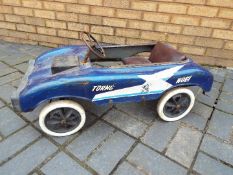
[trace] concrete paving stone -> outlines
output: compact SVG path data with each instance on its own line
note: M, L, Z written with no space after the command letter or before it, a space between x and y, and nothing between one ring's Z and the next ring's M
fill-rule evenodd
M111 107L112 106L108 104L104 105L96 105L93 103L82 101L84 102L79 103L84 107L84 109L90 112L99 117L101 116L108 111Z
M39 118L39 112L41 111L36 108L34 111L25 113L23 112L24 113L20 113L27 119L32 122L33 122Z
M202 103L196 101L194 106L192 110L190 111L195 113L202 117L206 118L207 119L210 117L213 110L214 109Z
M0 142L0 163L5 160L6 160L11 156L21 149L29 144L40 136L39 132L38 132L30 126L27 126L27 127L12 135L8 138Z
M12 73L2 77L0 77L0 85L2 85L10 82L16 80L21 79L22 75L20 72L15 72L13 73Z
M193 169L198 173L204 175L232 175L233 173L233 169L210 157L202 153L199 153Z
M156 121L149 129L146 133L144 137L142 138L142 142L148 145L161 152L166 148L168 144L171 139L175 134L178 128L179 124L179 122L170 122Z
M233 70L228 70L226 78L233 79Z
M218 102L216 106L216 108L227 113L229 113L233 114L233 109L232 105L233 107L233 102L227 102L220 100L218 100Z
M0 132L5 136L7 136L17 130L26 125L26 124L23 120L7 107L5 107L0 109Z
M205 95L215 100L217 99L220 93L221 92L217 89L213 88L212 89L210 92L206 92Z
M77 163L67 155L65 153L61 152L53 158L45 165L41 168L41 171L46 175L72 175L77 174L84 175L88 175L92 174L90 173L85 169Z
M89 159L88 158L87 164L97 171L97 173L102 174L100 175L105 175L109 174L112 170L117 164L120 160L127 152L133 144L134 142L134 140L128 136L118 131L112 135L102 146L93 153Z
M16 70L1 62L0 63L0 68L1 72L0 70L0 76L2 76L16 71Z
M6 50L5 49L0 47L0 60L4 60L4 59L8 54Z
M224 69L215 68L211 68L210 70L209 68L210 72L214 75L214 80L218 82L223 82L224 80L224 78L226 74L226 70Z
M17 69L25 73L26 72L28 67L28 63L27 62L25 63L19 64L15 66Z
M4 106L5 106L3 102L1 100L0 102L0 108Z
M213 98L203 94L199 94L197 97L197 100L203 103L212 107L214 106L216 99L217 98Z
M137 169L130 164L126 161L124 161L117 169L113 174L114 175L144 175L144 173Z
M104 123L99 121L94 125L89 128L80 134L72 143L67 146L67 149L73 154L81 160L85 160L92 151L106 139L109 135L113 133L114 129L108 125Z
M175 137L170 144L166 153L167 156L175 160L185 166L189 168L192 162L196 152L201 139L202 133L198 131L189 128L183 127L179 129Z
M221 92L219 99L220 100L225 101L223 102L233 103L233 93L231 93Z
M86 111L86 121L84 125L83 130L86 130L86 128L93 125L96 121L98 117L97 116L93 114L88 111Z
M155 113L156 107L155 102L153 102L153 106L152 108L151 103L147 102L142 102L140 103L120 103L116 105L116 109L117 108L136 118L148 124L149 124L154 120L156 116L156 111Z
M185 117L180 120L182 122L188 125L196 128L200 130L203 130L205 128L207 120L206 118L202 117L199 115L195 113L192 112L190 113Z
M229 114L216 110L215 110L211 119L208 130L207 132L220 138L227 141L230 141L233 127L233 116Z
M41 46L38 46L34 47L29 50L27 50L27 53L33 56L37 56L36 57L45 52L51 49L52 48Z
M149 174L154 175L159 174L174 175L174 174L178 175L182 175L187 173L187 170L179 165L175 163L163 156L155 152L143 145L142 144L138 144L130 154L127 158L128 161L133 164L139 169L144 172L147 172L143 174Z
M18 50L23 52L28 53L29 50L30 52L30 50L35 48L39 46L35 45L31 45L25 44L21 44L18 46L17 47Z
M205 135L205 136L200 149L209 154L217 158L217 159L221 159L221 160L230 164L233 165L233 145L228 144L220 141L213 137L214 136Z
M222 83L215 81L214 80L212 87L214 90L220 90L220 89L222 85Z
M55 146L47 140L43 138L32 145L15 157L1 166L0 169L0 174L15 175L24 175L29 173L30 172L40 164L53 153L57 150L56 146Z
M14 65L19 64L25 62L26 62L31 59L34 59L34 56L28 54L22 53L16 53L18 54L13 54L9 55L6 57L5 57L3 61L10 65Z
M13 92L14 91L17 89L12 86L7 84L4 85L0 86L0 98L2 98L5 102L10 103L11 101L11 99L10 98Z
M224 83L222 91L227 92L233 93L233 79L226 79L225 83Z
M144 133L147 127L147 125L138 120L115 109L112 109L111 111L107 113L104 117L104 120L123 130L129 134L133 136L138 138L139 137Z
M17 89L21 81L21 79L16 79L18 80L13 80L13 81L6 83L12 86Z

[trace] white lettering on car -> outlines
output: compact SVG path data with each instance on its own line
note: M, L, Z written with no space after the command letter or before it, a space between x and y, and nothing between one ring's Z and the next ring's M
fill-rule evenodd
M93 91L97 92L100 91L110 91L114 89L114 85L96 85L98 86L93 86L92 92Z
M192 77L193 76L189 76L185 77L182 77L177 79L176 84L181 83L189 82Z

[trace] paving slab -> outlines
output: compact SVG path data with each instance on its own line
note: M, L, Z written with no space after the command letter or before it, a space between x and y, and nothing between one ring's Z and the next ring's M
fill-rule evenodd
M201 150L217 158L218 159L220 159L225 162L229 164L233 165L233 145L225 143L219 139L217 139L211 136L207 135L205 135L204 139L201 146Z
M179 165L175 163L163 156L157 153L152 150L141 144L138 144L132 152L127 158L127 159L130 163L135 165L135 167L136 167L142 171L147 173L143 173L145 174L158 174L175 175L173 174L179 175L183 175L187 173L187 170Z
M19 72L15 72L11 73L5 76L0 77L0 85L2 85L8 83L12 81L17 80L22 78L22 74Z
M202 103L196 101L194 106L192 110L190 111L197 114L198 114L198 115L207 119L210 117L213 110L214 109Z
M166 148L168 144L171 139L175 134L177 131L179 126L179 122L170 122L156 121L149 129L146 133L144 137L141 139L143 143L147 144L148 145L161 152Z
M206 118L202 117L199 115L195 113L192 112L190 113L185 117L180 120L181 122L186 124L187 125L191 127L193 127L199 130L204 130L205 126L206 126L207 120Z
M6 105L1 101L0 102L0 108L4 106Z
M232 93L226 92L221 92L219 99L220 100L225 102L231 104L233 103L233 90L232 88Z
M5 64L1 62L0 63L0 68L1 72L0 70L0 76L2 76L16 71L16 69L14 69Z
M218 82L223 82L224 81L224 77L225 77L227 71L224 69L211 68L210 70L209 68L210 72L214 75L214 80Z
M233 79L226 79L226 80L223 87L222 91L227 92L233 93Z
M83 101L80 103L85 109L86 110L99 117L100 117L108 111L111 107L112 106L108 104L104 105L96 105L93 103Z
M105 120L110 123L126 132L131 135L138 138L139 137L144 133L147 127L147 125L140 121L115 109L113 109L104 116L104 120Z
M201 139L202 134L199 131L184 127L183 127L181 128L180 128L175 137L170 144L166 153L167 156L175 160L188 168L189 168L192 162L195 155Z
M49 175L72 175L76 174L85 175L91 175L91 173L90 173L80 165L63 152L61 152L53 158L45 165L41 168L41 170L44 174Z
M12 65L21 64L21 63L29 61L30 59L34 59L34 56L20 52L15 53L17 54L11 54L4 58L3 61L10 65Z
M233 173L233 169L214 159L202 153L199 153L193 169L198 173L204 175L232 175Z
M134 167L129 163L126 161L124 162L123 162L113 174L116 175L144 175L144 172L139 170L140 169L138 169Z
M200 102L205 104L211 107L213 107L215 105L216 97L209 96L205 94L206 95L202 94L200 94L196 97L199 102L200 100Z
M91 127L87 130L80 134L72 143L68 145L67 149L73 154L81 160L86 160L88 156L109 136L113 133L114 129L108 125L102 122L97 122L96 124Z
M17 69L25 73L26 72L28 67L28 63L26 62L27 63L22 63L15 66Z
M12 135L8 138L0 142L0 165L1 163L1 162L6 160L14 154L32 142L37 139L40 135L39 133L30 126L28 126L18 132Z
M228 102L221 100L219 100L216 106L216 108L224 112L228 113L233 114L233 108L232 105L233 107L233 102L226 101Z
M220 138L227 141L230 141L231 139L233 127L233 115L229 114L216 110L215 110L213 114L212 118L210 122L209 127L207 132Z
M23 120L16 114L10 109L7 107L5 107L0 109L0 132L4 135L2 136L7 136L19 129L26 125L25 121Z
M10 103L11 101L11 97L12 93L16 90L16 88L10 85L6 84L1 86L0 87L0 98L4 100L5 102Z
M0 169L0 174L15 175L24 175L29 173L30 172L40 164L53 153L57 150L56 146L55 146L47 140L43 138L35 143L31 146L9 161L1 166Z
M89 159L88 158L87 164L97 171L98 173L102 175L106 175L110 173L120 160L127 152L133 144L134 142L134 140L128 136L118 131L112 135L102 146L93 153Z
M146 123L149 124L156 118L156 105L154 101L153 102L149 102L133 103L127 103L117 104L116 107L117 109L121 110L130 115L136 118L141 121Z

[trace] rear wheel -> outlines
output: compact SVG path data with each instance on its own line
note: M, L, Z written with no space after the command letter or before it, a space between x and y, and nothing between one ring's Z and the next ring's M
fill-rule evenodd
M42 130L47 134L54 136L67 136L75 133L80 130L83 126L85 122L86 118L85 112L82 106L77 103L73 101L67 100L61 100L59 101L55 101L51 103L50 103L41 110L39 117L39 124Z
M171 90L164 94L159 101L157 107L157 111L161 119L162 119L166 121L176 121L184 117L190 112L193 107L195 102L195 98L194 94L190 89L184 88L178 88Z

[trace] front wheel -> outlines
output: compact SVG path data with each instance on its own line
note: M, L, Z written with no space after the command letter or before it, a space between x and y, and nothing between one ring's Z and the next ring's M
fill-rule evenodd
M161 119L167 121L176 121L184 117L190 112L193 107L195 102L195 98L194 94L190 89L184 88L176 88L165 93L161 98L158 103L157 108L157 112Z
M39 124L42 130L47 134L53 136L67 136L75 133L80 130L83 126L85 122L86 118L85 112L82 106L77 103L73 101L67 100L62 100L58 101L55 101L50 103L41 110L39 117Z

